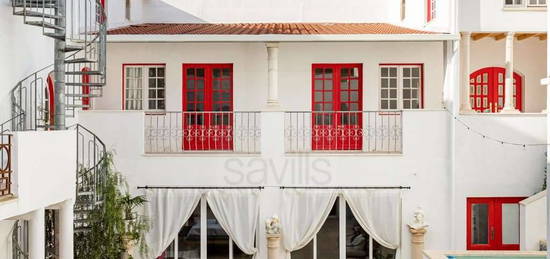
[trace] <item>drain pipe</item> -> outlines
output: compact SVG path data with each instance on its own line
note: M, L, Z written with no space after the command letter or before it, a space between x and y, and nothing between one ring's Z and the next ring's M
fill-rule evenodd
M65 91L65 54L64 50L66 46L65 41L56 38L54 44L55 49L54 51L55 55L54 60L54 101L55 105L54 116L54 126L55 130L65 130L66 126ZM66 0L57 1L56 15L60 17L56 19L56 25L62 27L63 29L55 29L56 34L61 34L66 35Z

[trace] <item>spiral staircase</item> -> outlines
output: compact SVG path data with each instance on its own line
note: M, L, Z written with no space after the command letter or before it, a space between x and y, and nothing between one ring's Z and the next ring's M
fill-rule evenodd
M55 42L54 57L55 63L39 70L19 81L11 91L11 110L12 118L0 127L0 136L16 131L27 131L65 129L72 129L76 131L77 139L77 185L74 213L74 226L76 234L88 231L90 211L101 205L102 198L97 192L102 183L104 169L102 163L106 155L105 146L95 134L81 125L66 127L67 122L76 121L78 110L91 108L93 98L101 97L106 75L106 16L104 10L104 0L12 0L13 14L22 17L24 24L41 28L43 36L52 38ZM62 124L58 123L62 119Z

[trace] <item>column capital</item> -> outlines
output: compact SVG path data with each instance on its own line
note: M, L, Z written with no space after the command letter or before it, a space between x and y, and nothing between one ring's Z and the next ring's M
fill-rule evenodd
M279 46L279 42L266 42L265 45L268 48L278 48Z
M508 38L509 37L513 38L515 36L516 32L510 31L508 32L506 32L506 37Z
M462 32L460 33L462 37L462 38L466 38L471 37L472 32L468 32L470 31L466 32Z

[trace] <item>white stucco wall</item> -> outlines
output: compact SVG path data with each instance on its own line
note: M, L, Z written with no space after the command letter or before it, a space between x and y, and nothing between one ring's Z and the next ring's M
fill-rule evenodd
M88 111L79 113L80 122L98 134L110 149L116 150L115 161L118 169L126 176L132 191L136 192L136 186L153 185L190 185L223 186L234 185L257 186L291 186L295 185L330 186L374 186L378 185L393 186L411 186L411 190L404 191L403 210L403 224L407 223L412 217L413 211L419 206L424 207L430 226L430 235L427 236L426 245L434 249L445 249L449 243L449 201L446 172L448 157L446 113L442 111L412 111L404 113L404 155L329 154L287 155L281 153L283 142L277 141L283 137L282 121L277 121L262 119L263 129L271 129L271 132L262 131L266 137L262 147L266 152L258 155L212 154L160 155L143 155L144 136L143 112L121 111ZM277 212L279 188L268 188L261 206L261 218L266 218ZM410 235L404 224L402 230L404 258L409 258L410 246ZM262 234L259 240L260 258L266 258L265 239ZM426 120L432 122L433 126L425 127ZM263 234L263 226L260 230Z
M0 124L11 117L10 103L11 103L9 92L15 85L20 80L34 72L52 63L54 53L53 40L42 35L42 30L40 27L25 25L21 16L15 16L12 14L13 10L9 0L0 0L0 77L2 80L0 84Z
M132 17L129 23L158 22L199 23L205 22L216 23L257 22L391 22L395 23L399 21L400 11L400 0L380 1L349 0L345 2L322 0L313 1L309 0L259 0L231 0L227 1L203 0L180 1L176 0L131 0ZM110 26L115 27L125 22L124 15L125 1L108 1Z
M12 239L11 233L15 221L11 220L2 220L4 221L0 221L0 258L3 259L11 259L12 257L12 245L11 247L12 242L11 237Z
M504 8L504 0L459 0L459 25L460 31L542 31L546 31L546 9L533 10Z
M544 176L546 146L529 147L511 146L492 141L476 134L460 124L456 125L456 175L455 179L456 195L455 225L457 233L453 249L466 250L466 198L471 197L528 197L541 190ZM522 143L545 143L546 135L546 114L536 115L493 115L466 115L460 116L461 120L468 124L471 128L489 136L511 142Z
M311 64L316 63L363 63L363 110L377 110L379 106L379 96L380 79L379 63L424 63L424 102L427 109L441 109L444 71L443 64L443 44L439 42L357 42L353 43L281 43L279 53L279 90L282 107L287 110L311 111ZM234 111L259 110L264 107L267 97L267 52L264 43L108 43L107 83L103 97L94 100L94 109L122 109L122 64L127 63L166 63L167 111L182 111L182 63L233 63Z
M520 219L521 223L520 232L520 250L533 250L538 251L540 248L539 241L547 239L546 230L547 221L546 198L546 191L543 191L532 196L520 202Z
M540 85L540 80L546 76L546 56L547 52L546 48L547 40L540 40L536 37L520 40L522 41L514 40L514 71L523 76L523 102L524 112L531 113L538 113L542 111L546 108L546 86ZM470 73L477 71L479 69L487 67L505 67L505 40L495 40L491 37L487 37L476 41L471 40L470 47ZM461 96L466 95L468 90L465 88L464 77L461 80ZM466 52L462 51L462 63ZM461 103L464 103L465 99L461 97Z
M14 136L13 155L12 160L13 178L12 180L13 192L16 198L0 203L0 220L24 214L37 209L46 207L75 197L76 169L76 133L72 130L67 131L43 131L17 132Z

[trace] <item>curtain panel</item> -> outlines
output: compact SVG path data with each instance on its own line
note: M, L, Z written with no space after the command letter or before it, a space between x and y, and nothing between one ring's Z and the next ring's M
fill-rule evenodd
M177 235L179 231L191 215L199 202L204 190L190 189L149 189L145 191L145 195L148 202L144 206L145 214L150 224L150 229L145 236L145 240L148 246L148 251L147 255L143 256L137 250L133 253L135 258L141 258L145 259L156 258L161 255L163 251L167 248Z
M207 201L214 215L219 222L221 226L239 248L245 253L249 255L255 255L257 251L255 244L256 229L258 224L259 212L260 190L243 189L241 190L212 190L207 193Z
M290 253L306 246L314 237L319 231L327 218L334 203L337 197L337 192L333 190L317 190L295 189L284 189L282 192L281 205L281 218L280 216L283 247L286 251L286 257L290 259Z

